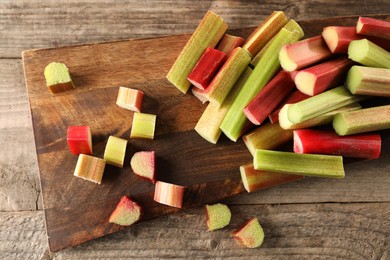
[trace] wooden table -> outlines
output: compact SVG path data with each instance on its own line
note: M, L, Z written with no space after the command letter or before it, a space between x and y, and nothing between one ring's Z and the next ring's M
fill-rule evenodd
M256 26L273 10L284 10L289 16L299 20L334 16L390 13L390 4L387 0L357 1L309 1L237 1L179 1L51 0L41 1L19 0L2 0L0 4L0 259L17 259L146 258L197 257L208 258L237 257L271 259L279 258L288 259L338 258L357 259L390 259L390 168L389 157L363 164L370 165L375 173L360 169L363 162L353 164L354 176L349 175L343 180L310 179L251 194L245 194L226 201L234 214L229 228L214 232L206 232L204 208L196 208L154 220L55 254L50 253L48 249L42 206L34 139L21 62L21 50L133 38L151 37L192 32L206 11L210 9L223 16L232 28ZM228 235L248 217L258 216L265 230L266 238L262 248L252 250L239 247Z

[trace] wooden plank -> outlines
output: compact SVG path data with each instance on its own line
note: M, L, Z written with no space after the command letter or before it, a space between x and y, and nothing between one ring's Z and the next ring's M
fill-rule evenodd
M134 40L110 43L28 51L23 54L26 81L30 99L43 193L44 207L46 216L50 248L54 251L117 231L122 228L106 222L110 213L114 208L119 198L125 194L129 195L142 204L145 209L143 221L178 210L153 202L153 185L141 182L131 173L128 165L121 170L108 167L103 184L99 186L76 178L72 175L77 158L68 151L66 140L66 130L68 125L90 125L94 134L94 150L96 156L102 157L107 136L114 135L128 139L133 114L115 105L118 85L125 85L135 87L144 91L147 97L144 112L159 114L155 142L130 140L129 156L138 150L156 150L158 157L158 179L189 187L185 200L185 208L209 203L244 191L237 170L240 165L251 161L251 156L242 142L232 143L225 138L215 146L204 141L192 130L204 108L193 96L181 94L165 80L166 73L189 36L183 35L156 39ZM66 63L74 75L76 90L56 95L48 94L42 73L45 66L53 60ZM300 22L308 36L319 34L325 24L355 24L356 17L346 18L307 21ZM389 165L380 163L377 173L381 172ZM247 35L249 30L236 30L235 33ZM383 146L387 147L388 136L385 135ZM91 218L81 218L86 210ZM81 191L83 196L74 196ZM383 152L383 158L389 155ZM160 55L163 49L165 55Z
M367 14L390 13L390 6L387 0L355 1L336 0L332 1L321 0L317 1L308 0L296 1L236 1L232 0L222 1L194 1L190 0L178 1L169 0L137 1L119 1L105 0L101 1L87 0L32 1L27 0L6 0L0 2L0 22L1 34L0 57L20 57L21 52L26 49L63 46L77 44L133 38L141 38L192 32L206 11L210 9L222 15L232 28L241 28L255 26L274 10L283 10L290 16L300 20L336 16Z
M347 259L388 259L390 255L390 203L363 203L341 204L332 203L317 205L300 204L284 205L238 205L230 206L232 213L232 220L229 226L219 231L207 232L205 224L204 208L196 208L150 221L102 238L91 241L79 246L53 254L48 252L45 240L43 212L6 212L0 213L0 253L3 259L86 259L155 258L171 258L175 257L192 258L218 258L273 259L334 259L338 258ZM263 244L260 248L251 250L240 247L230 236L231 232L241 225L243 221L254 216L258 217L265 231L265 239Z
M22 64L20 60L0 60L0 142L1 146L0 153L0 211L36 210L41 204L39 199L40 187L38 173L37 160L32 130L31 116L23 76Z

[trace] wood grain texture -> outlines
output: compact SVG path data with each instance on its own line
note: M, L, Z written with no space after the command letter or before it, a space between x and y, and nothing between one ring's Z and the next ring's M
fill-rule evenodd
M340 0L329 1L321 0L314 1L310 0L294 1L290 0L272 1L213 1L209 0L201 1L184 0L180 1L166 0L141 1L133 0L129 1L62 0L33 1L27 0L2 0L0 4L0 57L20 57L20 53L26 49L63 46L77 44L133 38L141 38L175 34L189 33L193 31L207 10L212 10L223 16L231 28L240 28L256 26L274 10L281 10L291 17L299 20L337 16L365 14L390 13L390 6L387 0L380 0L360 1L350 0L346 1Z
M145 213L142 221L177 211L152 201L154 186L141 181L132 174L128 166L123 169L108 168L101 186L85 182L72 176L77 158L68 151L66 140L66 130L68 125L89 125L94 135L94 156L102 157L107 136L112 135L128 138L133 114L116 106L115 101L119 85L140 88L146 95L143 112L158 114L157 131L153 142L148 141L130 140L128 156L139 150L155 150L158 156L158 179L164 181L189 187L184 204L185 208L206 204L244 191L238 173L239 166L250 162L252 158L242 142L233 143L224 139L216 145L209 144L198 136L193 128L204 109L197 99L189 95L183 95L167 82L165 75L189 36L183 35L155 39L137 40L30 51L23 53L26 83L30 99L43 193L44 208L48 231L50 250L55 251L107 234L118 231L120 227L107 223L108 216L124 193L144 205ZM46 65L52 61L65 62L74 76L76 90L54 95L48 93L42 73ZM350 18L303 21L301 24L308 37L320 33L324 25L352 24L357 20ZM247 36L251 30L235 30L234 34ZM387 147L388 136L385 135L383 146ZM389 154L382 152L382 159L388 158ZM165 55L160 55L162 49ZM378 172L385 170L381 167Z
M3 259L93 259L146 258L150 259L173 258L215 258L276 259L359 259L365 260L374 259L390 259L390 203L361 203L343 204L333 203L320 205L304 204L276 205L231 205L232 217L231 223L224 229L212 232L207 231L203 206L153 220L67 250L52 254L47 251L45 237L43 212L0 213L0 253ZM230 237L230 233L238 227L246 220L254 216L258 217L264 229L266 238L261 248L253 249L246 249L241 247Z

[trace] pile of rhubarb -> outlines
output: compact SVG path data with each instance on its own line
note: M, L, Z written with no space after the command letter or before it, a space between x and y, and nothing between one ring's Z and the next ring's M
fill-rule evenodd
M209 102L194 129L197 133L210 143L216 144L222 133L235 143L241 136L253 158L253 162L244 162L240 169L243 185L248 192L271 187L276 185L301 179L305 176L332 178L343 178L345 174L343 164L343 157L353 157L367 159L375 159L380 156L381 146L380 130L390 129L390 107L388 100L382 101L386 105L377 105L379 97L390 97L390 22L360 16L354 27L332 26L323 28L322 34L302 40L304 33L300 25L280 11L273 12L247 39L226 34L227 26L221 17L209 10L204 18L176 60L166 78L184 94L189 90L203 103ZM292 152L277 150L289 140L293 140Z

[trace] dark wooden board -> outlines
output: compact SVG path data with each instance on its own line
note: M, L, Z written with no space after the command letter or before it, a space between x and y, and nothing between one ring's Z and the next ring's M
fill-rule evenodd
M22 55L27 89L29 96L40 174L47 231L51 251L57 251L122 229L122 227L108 223L108 218L122 195L129 195L144 206L143 221L179 210L153 202L154 186L135 177L129 166L129 159L136 150L155 150L157 154L158 179L165 181L188 186L185 196L184 208L202 205L244 192L237 167L251 161L251 156L242 142L233 143L222 137L217 145L210 144L197 135L193 129L205 106L191 95L183 95L164 78L166 74L178 54L188 39L190 35L180 35L151 39L133 40L57 48L25 51ZM74 177L73 173L77 158L68 151L66 140L66 130L69 125L89 125L93 133L94 155L102 158L108 136L113 135L129 140L124 169L107 166L102 184L98 185ZM133 113L120 108L115 103L119 86L127 86L142 89L146 96L143 106L143 112L157 114L157 127L154 141L129 139ZM53 96L48 92L43 75L44 66L53 61L64 62L70 69L77 89ZM355 23L356 17L300 21L307 37L319 34L325 25L351 25ZM247 36L253 28L230 31L234 34ZM386 19L390 16L379 16Z

